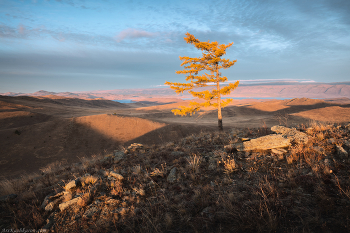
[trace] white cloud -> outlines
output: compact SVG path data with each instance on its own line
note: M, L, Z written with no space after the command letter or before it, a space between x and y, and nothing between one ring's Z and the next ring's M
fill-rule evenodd
M126 39L131 39L148 38L153 37L157 34L156 33L146 32L148 31L133 29L134 28L129 28L120 32L116 37L117 42L120 42Z

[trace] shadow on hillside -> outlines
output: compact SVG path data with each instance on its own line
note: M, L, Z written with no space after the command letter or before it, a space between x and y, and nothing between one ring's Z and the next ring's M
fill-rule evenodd
M185 137L193 134L197 134L203 132L210 132L217 131L217 126L213 125L212 127L206 126L197 125L189 124L172 124L149 132L137 138L131 140L123 144L127 146L133 143L140 143L150 145L157 145L165 143L179 140Z
M111 153L126 142L118 139L118 134L115 136L106 135L88 125L84 124L78 123L71 119L56 119L49 121L27 125L14 128L0 130L0 146L1 150L0 159L0 178L13 178L32 173L41 173L40 169L54 162L73 163L81 162L81 158L85 157L87 158L96 155L103 155ZM146 144L153 140L145 136L142 140L137 141ZM116 128L111 127L111 131Z

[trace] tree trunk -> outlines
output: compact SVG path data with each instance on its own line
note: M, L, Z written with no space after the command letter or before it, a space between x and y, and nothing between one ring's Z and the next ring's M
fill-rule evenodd
M221 98L220 91L219 78L218 67L216 64L216 71L217 87L218 97L217 101L218 107L218 123L219 131L223 131L222 119L221 106Z

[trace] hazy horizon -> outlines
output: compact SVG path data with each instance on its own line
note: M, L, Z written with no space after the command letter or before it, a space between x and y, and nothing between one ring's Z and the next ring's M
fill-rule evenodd
M37 0L27 1L1 0L0 8L0 93L13 92L31 93L40 90L56 92L71 92L101 90L152 88L163 85L165 81L184 82L186 76L174 74L176 70L181 70L179 56L199 57L202 53L182 39L187 31L202 41L217 41L221 44L235 43L227 52L226 58L238 61L235 65L222 73L231 81L272 80L278 82L282 80L316 83L344 82L349 81L350 63L350 2L345 0L298 1L201 1L197 0L183 1L125 1Z

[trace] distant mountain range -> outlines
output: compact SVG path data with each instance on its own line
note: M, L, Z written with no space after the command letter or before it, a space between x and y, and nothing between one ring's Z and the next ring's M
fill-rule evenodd
M292 83L276 83L254 84L240 84L237 89L232 92L228 97L245 98L300 98L304 97L309 98L340 98L345 97L350 98L350 82L345 82L341 83ZM133 99L135 100L147 98L188 98L192 97L189 93L185 93L177 95L174 91L167 87L165 88L133 89L102 90L82 92L51 92L42 90L32 93L13 93L15 92L0 93L0 95L13 96L52 96L52 95L71 98L90 99L97 99L118 100ZM214 88L213 86L209 88Z

